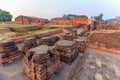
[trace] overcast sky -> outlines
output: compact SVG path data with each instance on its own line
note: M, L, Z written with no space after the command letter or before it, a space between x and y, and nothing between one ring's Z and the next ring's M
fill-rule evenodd
M46 18L50 19L54 17L60 17L65 14L72 14L83 15L87 15L89 17L93 16L98 15L101 13L105 14L104 15L104 19L113 18L116 16L120 16L120 0L0 0L0 7L1 9L9 11L13 16L14 18L19 15L35 16L37 17Z

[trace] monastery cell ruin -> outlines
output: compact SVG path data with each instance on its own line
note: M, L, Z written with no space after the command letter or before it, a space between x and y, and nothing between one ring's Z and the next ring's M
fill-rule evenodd
M36 24L40 26L36 29L43 29L48 28L50 29L57 28L57 29L47 32L41 33L37 33L30 35L26 35L7 39L2 39L0 42L0 80L54 80L120 80L120 57L119 59L120 51L120 24L114 23L109 23L106 21L101 21L101 22L90 19L87 16L83 15L78 15L74 17L65 17L53 18L50 20L42 18L32 17L19 15L21 16L16 17L14 23L15 24L25 25ZM0 29L3 34L4 30ZM21 28L21 32L22 34L22 30ZM18 32L16 31L16 33L20 33ZM10 76L8 75L11 74Z

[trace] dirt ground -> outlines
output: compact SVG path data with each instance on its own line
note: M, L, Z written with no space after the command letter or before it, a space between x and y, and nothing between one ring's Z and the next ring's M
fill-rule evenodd
M93 49L88 49L87 48L86 53L89 53L87 57L85 58L87 59L82 59L85 61L81 61L81 57L77 57L77 59L73 62L72 66L71 64L70 66L63 63L62 62L62 67L59 71L59 72L55 74L55 76L54 80L64 80L62 79L67 80L120 80L120 56L115 54L113 54L106 52ZM13 62L11 62L5 65L0 65L0 80L29 80L25 75L22 69L22 59L18 59L20 60L16 60ZM70 71L74 72L74 75L73 72L71 76L69 76L69 79L66 79L64 75L70 74L71 73ZM82 64L80 63L83 62ZM73 70L75 71L72 71Z
M22 59L18 59L20 60L15 60L14 62L10 62L10 63L4 65L0 65L0 80L30 80L28 79L27 78L24 74L22 68Z
M78 66L78 68L72 79L73 80L120 80L120 55L113 54L108 52L101 51L92 49L87 49L87 50L89 53L88 57L84 63L82 68L79 68Z

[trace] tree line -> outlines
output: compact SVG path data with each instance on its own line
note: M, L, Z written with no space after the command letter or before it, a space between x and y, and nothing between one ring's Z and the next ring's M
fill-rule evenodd
M13 16L11 15L9 11L7 11L0 9L0 22L7 22L11 21Z

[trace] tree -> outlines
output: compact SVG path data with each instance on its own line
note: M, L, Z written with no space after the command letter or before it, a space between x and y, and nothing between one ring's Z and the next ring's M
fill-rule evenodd
M94 20L99 21L99 22L103 21L103 17L102 19L103 15L102 12L100 15L96 16L94 16Z
M11 21L13 16L7 11L3 10L0 9L0 22L4 22Z

